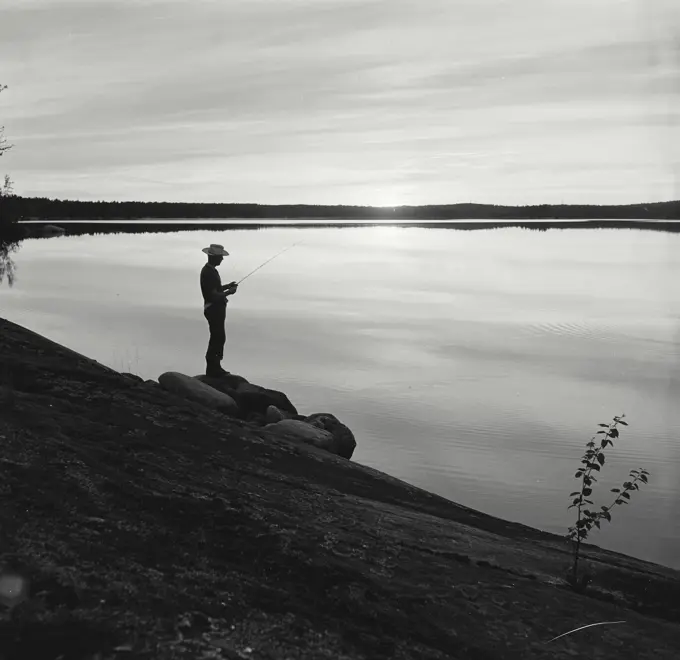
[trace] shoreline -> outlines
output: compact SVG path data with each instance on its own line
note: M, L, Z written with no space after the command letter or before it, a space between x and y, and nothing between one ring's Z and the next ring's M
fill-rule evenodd
M354 220L307 220L303 221L279 220L256 221L252 220L242 221L234 219L212 220L208 222L146 219L134 220L66 221L55 219L46 221L22 222L16 223L17 235L13 240L74 236L112 234L163 233L195 231L259 231L269 229L333 229L337 230L366 228L429 229L456 231L481 231L511 229L542 232L553 231L584 230L593 231L614 229L675 234L680 233L680 220L574 220L552 221L546 220L524 221L469 221L463 220L443 221L392 221L368 220L359 222Z
M575 594L562 580L572 553L562 537L475 511L362 465L289 440L168 393L154 381L138 381L0 317L0 498L0 566L11 566L53 596L43 602L37 592L5 616L0 609L0 658L9 638L18 657L31 657L29 627L41 629L46 645L55 626L79 625L85 638L136 639L135 645L159 644L156 657L179 658L221 638L233 649L253 648L252 657L440 658L449 657L520 658L569 657L574 651L594 657L672 658L680 643L680 585L679 571L586 544L582 556L594 569L594 583L585 594ZM590 622L626 619L629 625L567 637L545 647L546 640ZM202 619L213 641L185 631L179 643L177 616Z

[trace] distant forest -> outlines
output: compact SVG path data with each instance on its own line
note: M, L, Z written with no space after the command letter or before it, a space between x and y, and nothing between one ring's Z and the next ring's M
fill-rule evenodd
M259 219L372 219L457 220L592 219L680 220L680 201L625 205L560 205L508 206L467 203L462 204L390 207L302 205L271 205L228 203L115 202L62 200L14 196L4 199L12 216L21 220L49 220L68 219L97 221L125 219L228 218Z

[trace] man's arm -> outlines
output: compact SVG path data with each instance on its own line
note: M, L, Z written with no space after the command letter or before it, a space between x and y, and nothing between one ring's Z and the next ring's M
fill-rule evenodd
M228 291L229 295L236 292L238 285L236 282L231 282L227 284L222 286L221 289L223 291Z
M232 283L227 284L213 290L212 295L214 301L216 302L224 300L224 301L228 302L228 297L236 292L238 285L234 282L230 282Z

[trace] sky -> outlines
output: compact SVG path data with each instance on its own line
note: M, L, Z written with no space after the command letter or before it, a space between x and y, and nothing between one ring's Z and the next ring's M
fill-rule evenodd
M386 206L469 202L518 205L548 203L619 204L680 199L680 1L669 0L0 0L0 83L9 86L0 96L0 122L14 148L0 159L0 173L10 173L16 194L64 199L367 205Z

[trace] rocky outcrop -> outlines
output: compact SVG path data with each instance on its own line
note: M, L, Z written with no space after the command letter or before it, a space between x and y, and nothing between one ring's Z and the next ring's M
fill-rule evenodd
M297 410L285 394L279 391L259 386L249 382L243 377L233 374L228 374L218 378L203 376L196 376L196 379L229 396L237 403L242 418L251 421L255 418L260 418L263 423L269 406L273 406L282 411L293 415L297 415Z
M284 393L251 383L241 376L234 374L227 374L220 377L197 376L192 379L231 398L236 404L231 414L258 426L265 426L269 431L305 442L350 460L356 447L356 440L350 429L330 413L315 413L308 416L300 415L295 407Z
M250 383L243 383L236 388L236 394L239 404L243 409L256 414L266 415L267 408L272 405L281 410L293 414L297 414L297 410L284 393L263 387Z
M351 459L356 446L356 441L352 432L347 426L343 424L333 415L329 413L315 413L307 417L304 421L308 424L331 434L333 438L332 449L328 450L346 459Z
M235 392L239 385L249 382L244 377L234 374L229 373L219 377L211 377L204 375L197 375L195 378L206 384L232 396L231 392Z
M267 425L263 428L280 436L291 437L295 439L336 454L335 447L335 441L331 433L311 425L303 421L290 419L285 419L273 424Z
M196 379L177 372L166 372L161 375L158 380L159 384L166 390L224 413L233 415L238 413L238 408L236 403L233 398Z

